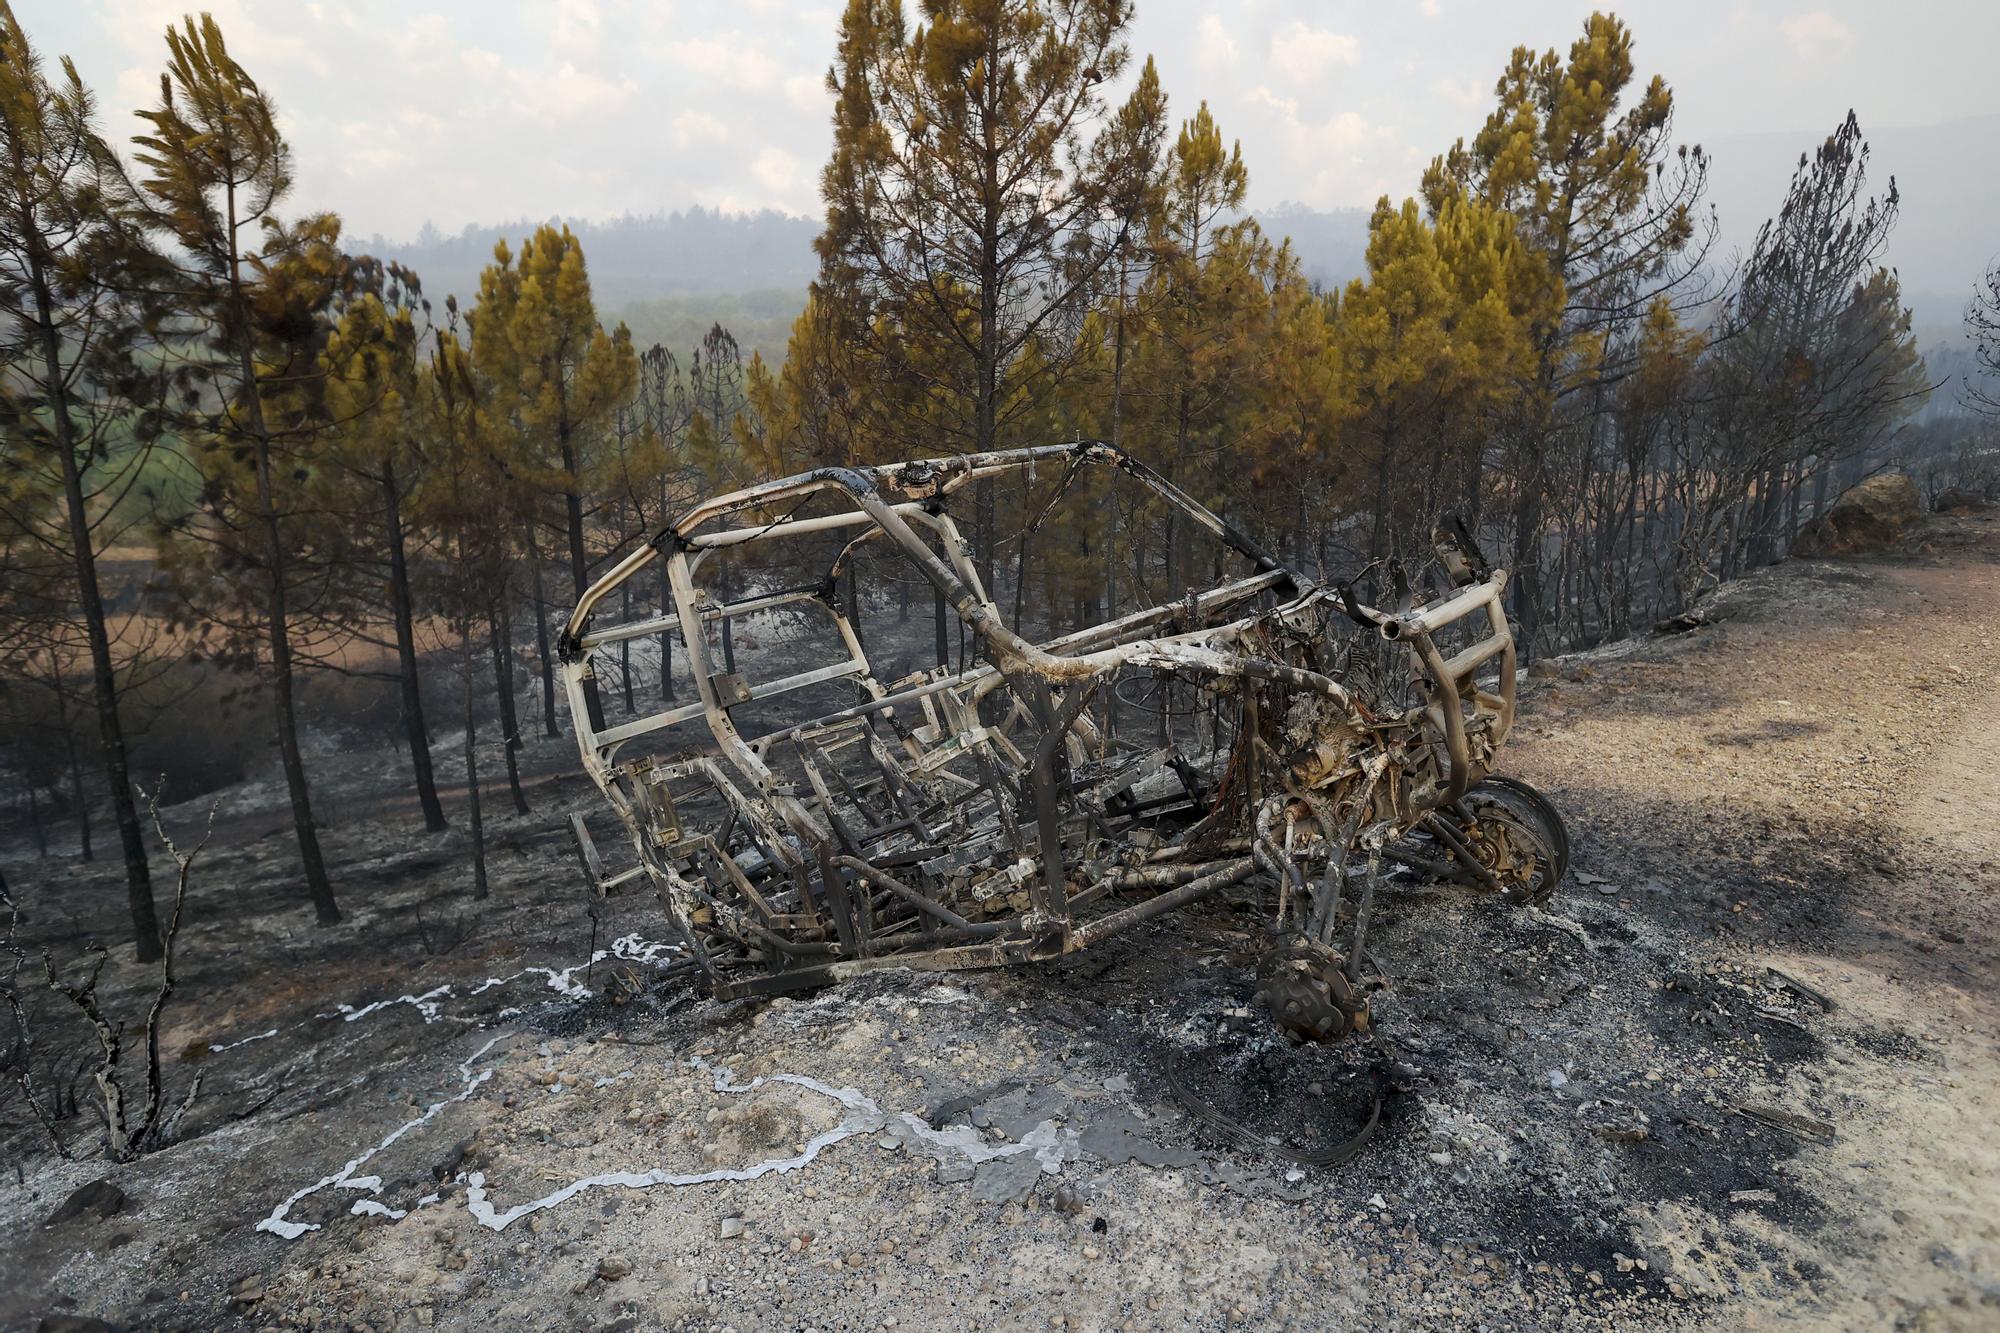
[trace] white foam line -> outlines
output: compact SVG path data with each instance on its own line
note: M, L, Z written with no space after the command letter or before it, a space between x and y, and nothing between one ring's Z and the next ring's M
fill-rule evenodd
M940 1162L956 1155L976 1164L1031 1152L1047 1174L1055 1174L1075 1152L1075 1134L1052 1120L1044 1120L1018 1142L990 1143L968 1125L938 1131L912 1112L899 1112L893 1122L874 1099L852 1087L835 1087L807 1076L787 1073L757 1076L746 1084L737 1082L731 1070L715 1068L699 1056L689 1059L690 1067L712 1072L716 1092L744 1095L768 1084L790 1084L839 1102L848 1111L840 1124L813 1137L796 1155L765 1159L745 1167L678 1173L658 1168L642 1172L615 1171L577 1179L547 1195L500 1211L490 1202L483 1172L461 1173L456 1180L466 1186L467 1209L478 1223L496 1232L533 1213L556 1206L588 1190L603 1188L645 1189L663 1185L681 1187L724 1182L747 1182L772 1174L787 1174L807 1167L825 1150L856 1135L892 1128L901 1137L923 1143ZM459 1066L467 1086L456 1096L437 1103L350 1162L341 1171L293 1194L255 1227L291 1240L318 1226L285 1218L293 1204L313 1193L336 1185L362 1189L364 1180L379 1190L379 1178L353 1176L367 1161L452 1104L465 1100L495 1072L490 1068L473 1075L469 1068L509 1034L494 1038ZM398 1219L407 1214L370 1199L358 1200L349 1212ZM629 1070L595 1081L599 1088L633 1075ZM418 1201L417 1208L438 1201L435 1194Z
M667 942L648 941L633 932L616 940L611 947L613 955L623 960L660 965L663 958L680 955L684 950L683 946Z
M469 998L532 974L545 978L548 988L569 999L590 999L595 992L574 980L574 974L610 957L660 967L682 952L682 947L673 943L647 940L634 933L616 939L608 949L595 951L589 961L561 969L529 967L504 976L484 978L466 993ZM421 995L405 995L357 1006L341 1003L334 1010L317 1016L323 1018L339 1017L350 1023L402 1004L416 1008L427 1026L446 1019L463 1023L475 1020L442 1013L442 1001L457 994L452 984L443 984ZM211 1054L277 1036L282 1029L275 1028L255 1035L209 1046ZM507 1008L496 1015L496 1021L522 1013L520 1008Z
M799 1170L811 1164L825 1149L857 1135L882 1130L890 1120L875 1100L852 1087L836 1088L807 1076L785 1073L756 1077L748 1084L738 1084L729 1070L714 1070L714 1090L725 1093L747 1093L770 1083L791 1084L825 1096L848 1108L842 1123L812 1138L796 1156L766 1159L746 1167L694 1172L672 1172L657 1168L645 1172L613 1171L576 1180L549 1194L500 1213L488 1200L483 1173L473 1172L460 1177L467 1187L467 1207L477 1221L496 1232L533 1213L560 1204L585 1191L598 1188L644 1189L662 1185L682 1187L728 1181L741 1182ZM1018 1143L988 1144L966 1126L940 1132L906 1111L898 1117L907 1133L931 1145L939 1155L956 1154L978 1163L1032 1151L1048 1173L1059 1170L1064 1154L1061 1131L1054 1121L1045 1121ZM689 1061L700 1070L711 1067L698 1056Z
M359 1008L340 1003L334 1012L322 1017L343 1016L343 1021L351 1023L378 1011L400 1004L408 1004L417 1008L427 1025L438 1020L440 1007L439 998L451 996L454 988L445 983L420 996L404 995L393 999L376 1001Z
M413 1130L429 1122L448 1106L467 1099L496 1072L491 1067L472 1074L470 1067L495 1046L513 1033L496 1035L459 1065L460 1074L467 1080L463 1089L454 1096L432 1104L419 1116L401 1125L382 1140L347 1163L339 1171L297 1191L276 1207L270 1215L257 1223L254 1230L271 1232L289 1241L318 1228L318 1224L292 1222L286 1218L291 1208L301 1200L321 1190L346 1183L359 1168Z
M267 1031L233 1041L217 1044L211 1044L208 1049L209 1053L213 1054L277 1036L279 1031L277 1027Z
M422 1197L409 1209L393 1209L373 1199L357 1200L350 1209L350 1215L360 1216L367 1215L381 1216L393 1221L400 1221L412 1211L441 1202L441 1195L435 1192Z
M643 1173L614 1172L578 1179L546 1196L500 1212L488 1202L483 1174L475 1171L463 1177L467 1190L468 1208L478 1222L496 1232L533 1213L557 1205L589 1189L612 1187L643 1189L664 1184L679 1187L727 1181L751 1181L773 1173L790 1173L811 1164L825 1149L856 1135L883 1129L887 1120L874 1100L852 1088L837 1089L802 1075L782 1074L755 1077L749 1085L737 1085L728 1070L718 1070L714 1079L717 1092L746 1093L768 1083L787 1083L803 1087L840 1102L850 1112L841 1124L816 1136L795 1156L763 1160L750 1166L691 1173L668 1172L657 1168ZM696 1067L706 1067L705 1062L695 1058Z

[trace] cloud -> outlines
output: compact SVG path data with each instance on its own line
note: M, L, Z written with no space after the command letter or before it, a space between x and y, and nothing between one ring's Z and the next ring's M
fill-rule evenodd
M561 118L607 114L623 106L637 93L637 83L630 78L610 79L565 61L554 71L507 69L507 76L521 104L536 108L543 114Z
M771 84L776 74L776 66L769 56L755 43L737 33L728 33L712 38L671 42L665 47L666 54L678 63L725 86L747 91L762 90Z
M1392 141L1397 137L1397 131L1392 127L1374 124L1355 111L1343 111L1325 121L1303 126L1303 131L1311 141L1328 150L1350 154L1359 149Z
M261 67L302 67L321 79L333 75L333 65L327 60L325 43L320 40L324 14L303 6L275 16L252 17L251 7L242 0L211 0L197 7L175 0L115 0L106 7L104 23L117 31L127 49L165 63L166 49L164 34L169 27L181 29L193 8L213 16L224 33L231 57L254 73Z
M1304 83L1323 78L1331 65L1353 63L1359 42L1353 36L1307 27L1303 22L1293 22L1273 37L1270 54L1271 65L1287 79L1296 83Z
M1473 106L1481 100L1483 89L1478 83L1468 80L1463 82L1447 77L1441 77L1432 83L1431 90L1437 97L1458 106L1467 107Z
M554 45L564 50L589 50L596 47L600 31L600 16L594 0L557 0L553 6L554 14L550 35Z
M677 113L671 123L674 141L677 147L686 148L699 143L718 143L726 141L729 136L727 127L715 117L702 110L690 108Z
M785 81L784 88L786 102L794 110L819 115L829 112L832 106L832 95L827 89L824 75L794 75Z
M799 174L798 160L790 153L776 147L767 147L758 154L753 165L753 173L758 182L774 195L787 196L793 193Z
M1836 48L1844 48L1852 42L1853 34L1844 22L1826 11L1812 11L1784 20L1780 26L1795 48L1802 54L1808 56L1820 54Z
M408 155L398 143L399 137L393 127L375 122L357 121L343 124L339 127L343 148L340 169L344 176L357 177L403 168L409 161Z
M1205 67L1212 68L1235 65L1239 52L1237 44L1218 15L1208 14L1198 26L1198 45L1197 58Z

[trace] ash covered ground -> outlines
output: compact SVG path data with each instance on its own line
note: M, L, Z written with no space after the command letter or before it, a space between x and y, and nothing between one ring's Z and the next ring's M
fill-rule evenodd
M165 1041L170 1096L205 1078L176 1144L122 1167L91 1153L88 1110L65 1125L79 1155L64 1162L10 1100L0 1210L0 1324L10 1328L667 1328L2000 1327L2000 1081L1994 984L2000 881L2000 525L1934 519L1893 557L1847 563L1792 562L1728 587L1703 627L1538 668L1501 766L1548 791L1570 822L1575 870L1546 913L1454 891L1408 887L1389 898L1370 937L1376 1023L1415 1075L1382 1097L1377 1132L1350 1162L1322 1168L1292 1160L1357 1134L1373 1111L1381 1059L1369 1045L1293 1046L1277 1036L1251 997L1260 915L1221 901L1052 966L941 977L899 972L793 999L718 1006L677 973L657 910L643 897L587 904L562 818L599 807L559 741L531 755L533 814L494 819L495 897L471 903L462 836L414 833L391 757L321 758L345 924L313 929L280 814L237 792L196 872ZM32 944L63 959L118 922L116 867L9 862ZM126 950L105 972L106 999L137 1018L148 979ZM42 1048L84 1054L83 1034L45 1003ZM206 805L169 812L178 834Z

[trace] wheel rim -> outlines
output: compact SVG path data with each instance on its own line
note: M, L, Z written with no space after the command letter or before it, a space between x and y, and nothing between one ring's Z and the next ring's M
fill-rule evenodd
M1528 799L1510 785L1479 785L1463 799L1463 807L1472 820L1468 841L1482 866L1498 880L1504 893L1513 900L1540 905L1548 901L1566 870L1565 839L1557 824L1544 817L1545 802Z

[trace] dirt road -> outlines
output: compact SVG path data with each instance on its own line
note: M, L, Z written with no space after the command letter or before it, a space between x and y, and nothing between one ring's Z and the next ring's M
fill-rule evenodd
M355 818L330 835L354 917L331 937L307 928L281 836L219 850L208 866L170 1046L175 1089L197 1068L209 1076L185 1141L127 1168L56 1160L19 1129L7 1146L23 1172L0 1187L0 1325L31 1328L51 1313L146 1328L1170 1328L2000 1327L2000 1060L1995 943L2000 943L2000 523L1939 522L1890 560L1782 566L1730 587L1706 628L1563 661L1533 683L1505 766L1548 790L1570 820L1577 872L1545 915L1437 890L1397 894L1371 943L1377 1022L1416 1073L1354 1161L1321 1169L1287 1158L1349 1137L1370 1117L1380 1064L1367 1047L1295 1048L1275 1038L1249 998L1256 917L1221 904L1057 967L941 978L895 974L792 1001L723 1008L665 981L658 923L642 901L612 903L597 926L598 964L558 821L585 793L556 783L529 818L501 820L496 899L476 912L461 897L460 847ZM42 1224L71 1190L105 1177L126 1197L110 1215ZM61 891L115 921L115 885L79 874ZM112 983L130 1003L142 975L121 962Z

